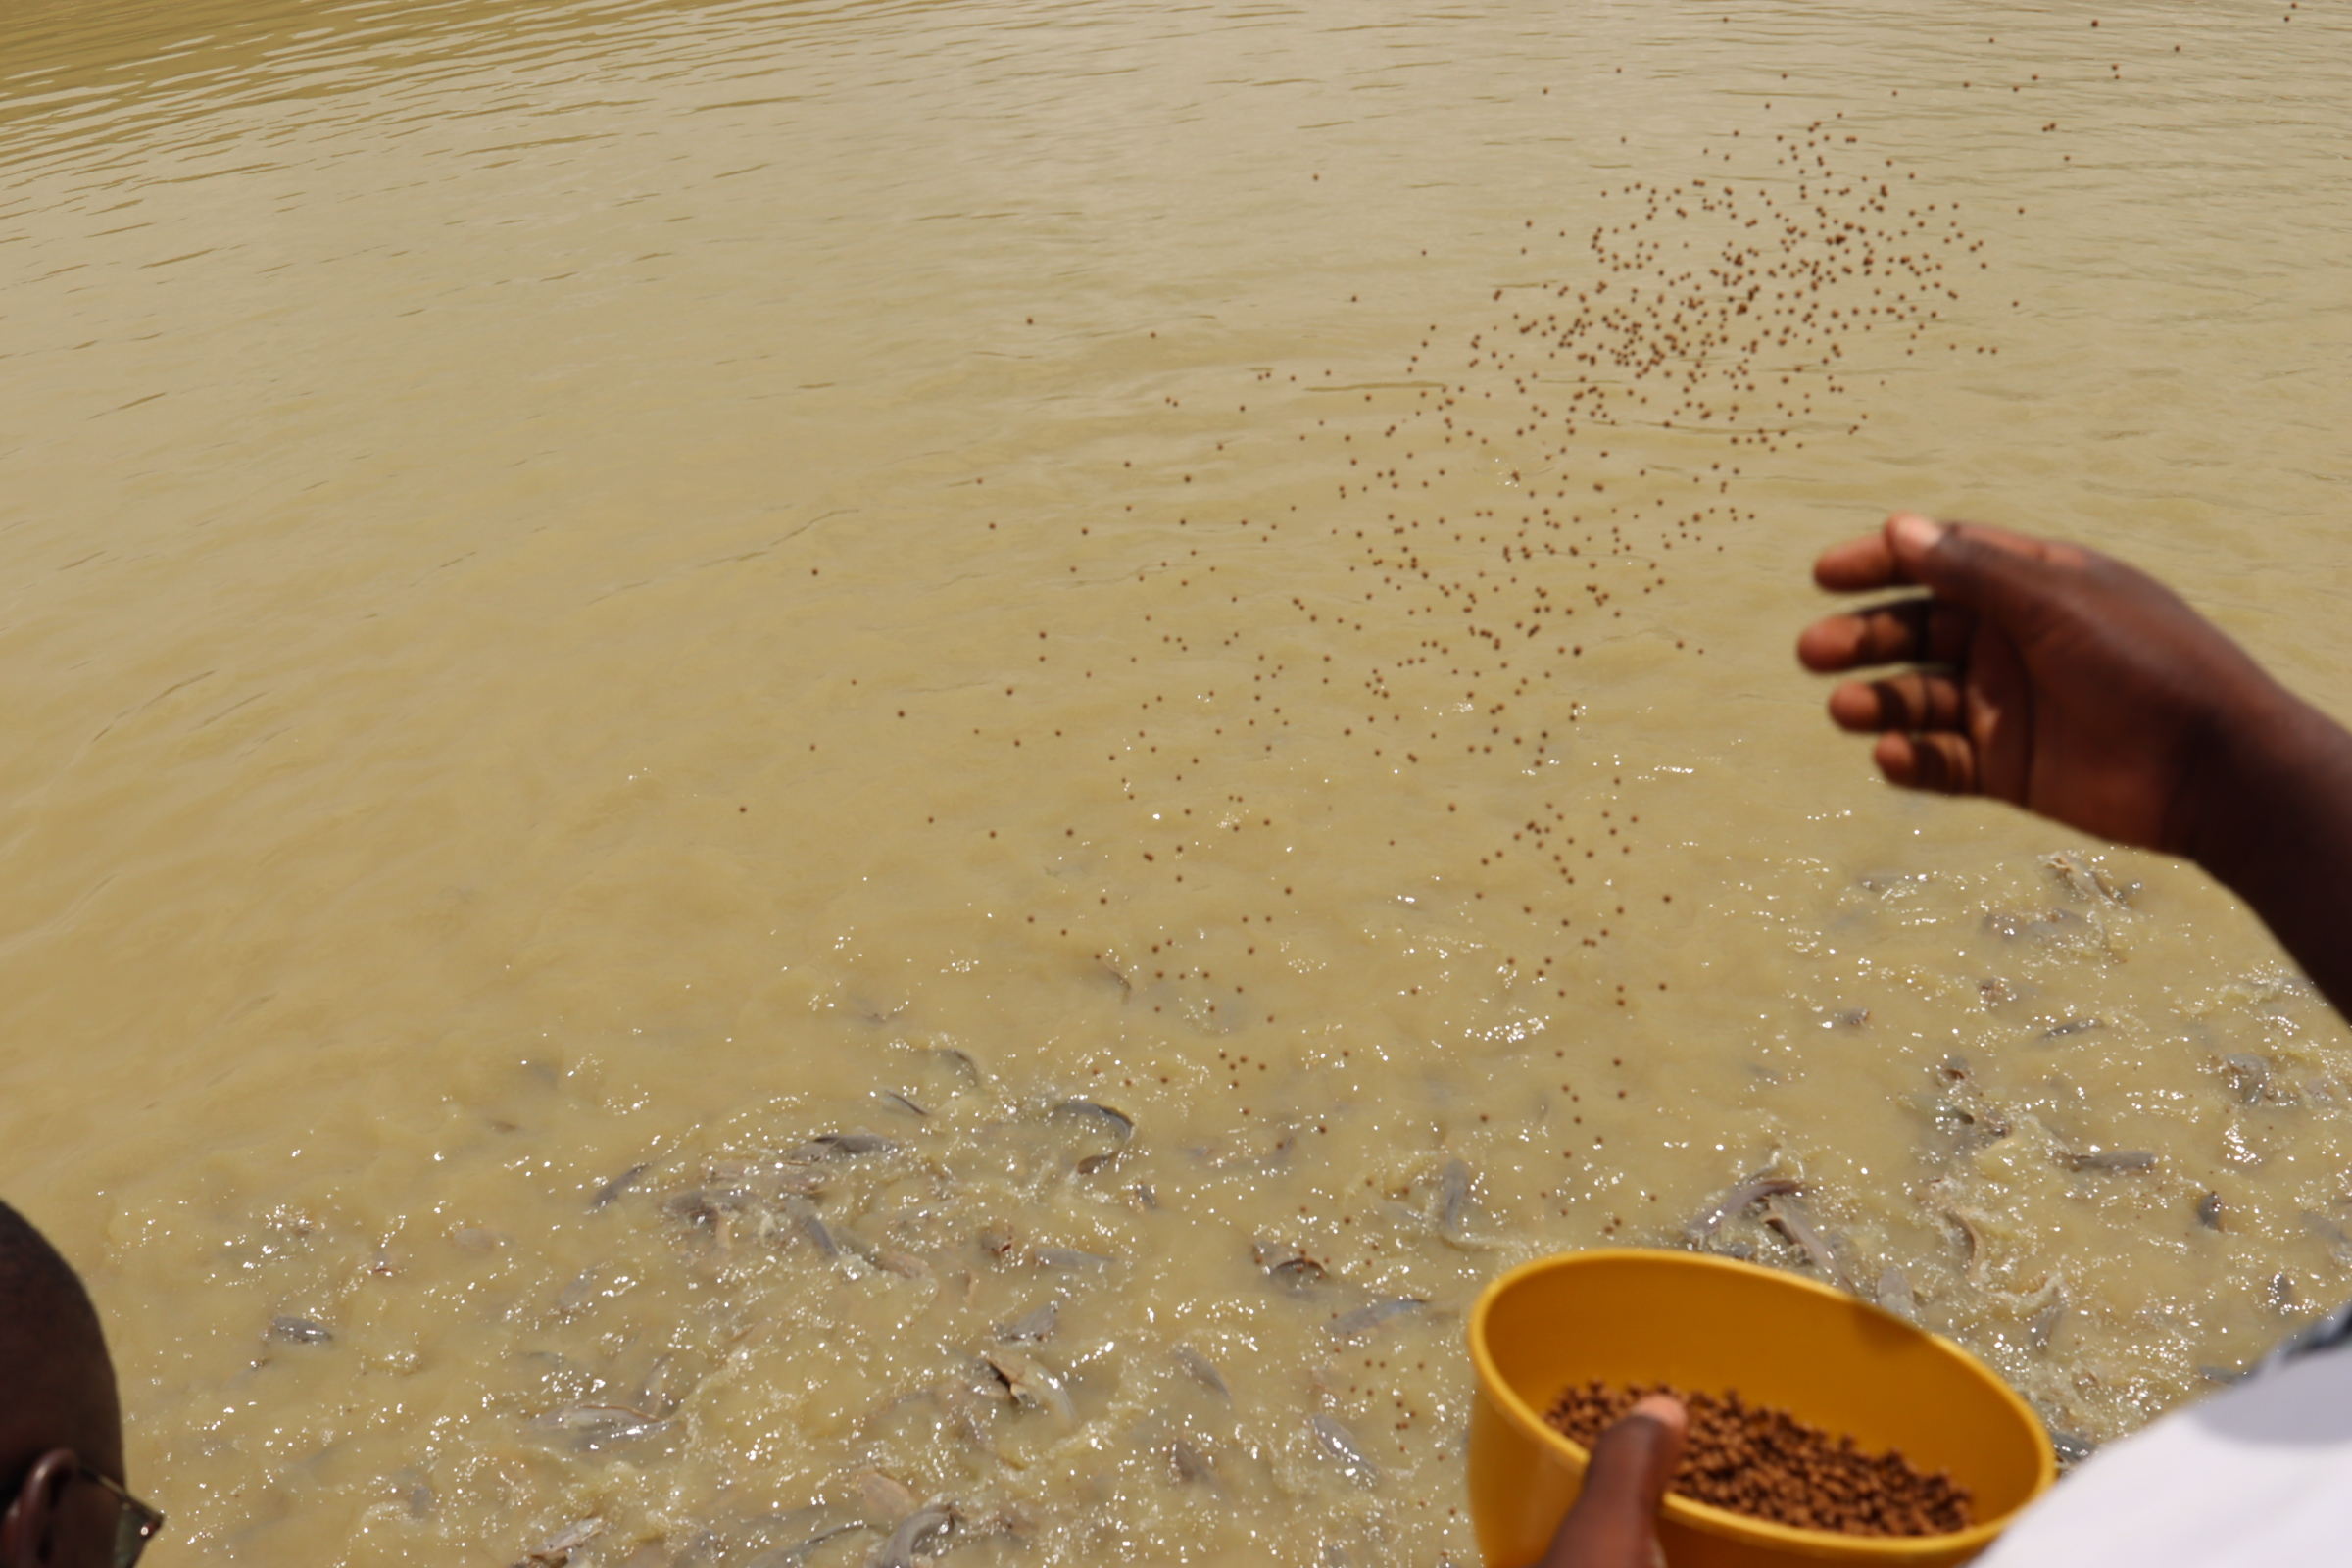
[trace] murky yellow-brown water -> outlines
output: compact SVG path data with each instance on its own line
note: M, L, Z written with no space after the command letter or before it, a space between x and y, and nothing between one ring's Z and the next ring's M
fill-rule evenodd
M2089 539L2163 572L2322 703L2352 714L2347 470L2352 29L2335 4L2034 8L1139 6L20 0L0 40L0 660L6 682L0 1181L91 1277L124 1370L135 1482L172 1516L158 1562L632 1564L865 1563L918 1503L954 1502L957 1562L1464 1563L1462 1309L1494 1270L1555 1249L1669 1241L1743 1175L1792 1171L1864 1295L1899 1269L1924 1317L1992 1358L2060 1427L2092 1441L2131 1431L2352 1288L2352 1048L2245 911L2195 872L1992 809L1892 796L1790 662L1812 551L1899 504ZM1714 1240L1800 1266L1751 1216Z

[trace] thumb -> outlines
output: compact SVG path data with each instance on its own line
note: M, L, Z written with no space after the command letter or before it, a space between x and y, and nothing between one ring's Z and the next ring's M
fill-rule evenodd
M1565 1519L1545 1562L1547 1568L1646 1568L1655 1558L1654 1520L1683 1449L1689 1419L1681 1401L1668 1395L1650 1395L1638 1401L1632 1411L1601 1433L1594 1443L1577 1501Z
M1595 1444L1588 1476L1592 1489L1626 1500L1643 1521L1654 1515L1671 1482L1688 1434L1688 1414L1681 1400L1668 1394L1652 1394L1642 1397L1624 1417L1601 1434Z

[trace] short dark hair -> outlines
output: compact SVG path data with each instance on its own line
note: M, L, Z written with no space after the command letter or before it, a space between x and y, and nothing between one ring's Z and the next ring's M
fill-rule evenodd
M30 1398L63 1427L51 1441L83 1446L106 1441L109 1451L119 1441L119 1418L114 1378L100 1316L79 1276L47 1239L14 1207L0 1200L0 1378L6 1381L0 1399ZM0 1408L0 1427L11 1412Z
M98 1314L79 1276L42 1234L13 1206L0 1200L0 1328L19 1331L30 1325L47 1334L86 1332L104 1340Z

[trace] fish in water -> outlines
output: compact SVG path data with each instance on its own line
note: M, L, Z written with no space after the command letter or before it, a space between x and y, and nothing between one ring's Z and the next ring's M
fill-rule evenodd
M2270 1303L2274 1309L2282 1312L2292 1311L2296 1303L2296 1294L2291 1276L2283 1270L2273 1275L2268 1283L2266 1293Z
M2223 1058L2221 1072L2226 1084L2241 1103L2252 1104L2261 1102L2269 1093L2271 1077L2270 1063L2263 1057L2249 1054L2232 1054Z
M812 1204L797 1198L786 1198L783 1209L794 1221L801 1234L808 1240L828 1259L840 1257L842 1248L834 1233L817 1214Z
M591 1212L603 1209L613 1202L651 1169L650 1163L638 1163L599 1188L589 1206Z
M1019 1318L998 1326L996 1333L998 1340L1004 1343L1041 1342L1051 1336L1056 1326L1058 1312L1057 1303L1051 1299Z
M1467 1226L1472 1206L1472 1172L1467 1163L1457 1158L1448 1161L1440 1172L1435 1223L1439 1236L1449 1245L1464 1250L1481 1250L1491 1245L1469 1234Z
M1736 1187L1716 1203L1686 1225L1686 1235L1693 1246L1704 1246L1727 1221L1744 1213L1757 1203L1776 1197L1796 1195L1802 1192L1802 1183L1784 1177L1757 1177Z
M872 1562L871 1568L916 1568L917 1559L937 1556L937 1548L961 1521L963 1515L954 1502L941 1502L924 1506L906 1518L892 1534Z
M1032 1258L1041 1267L1061 1270L1088 1270L1107 1268L1117 1260L1113 1257L1073 1249L1054 1248L1039 1248L1032 1250Z
M1971 1282L1982 1285L1985 1282L1984 1272L1988 1260L1988 1250L1984 1234L1985 1218L1982 1215L1953 1205L1941 1209L1941 1216L1959 1232L1965 1267Z
M574 1522L553 1536L540 1547L527 1553L523 1561L531 1568L565 1568L571 1553L593 1541L605 1531L606 1525L602 1518L592 1517Z
M930 1266L922 1257L888 1247L877 1247L870 1253L869 1260L878 1268L905 1278L919 1279L928 1277L931 1272Z
M867 1469L856 1477L860 1504L868 1524L883 1531L890 1531L918 1508L919 1499L904 1483L877 1470Z
M1075 1423L1076 1415L1073 1404L1059 1378L1041 1363L1007 1350L991 1350L982 1357L1017 1404L1048 1411L1065 1425Z
M2067 1311L2067 1303L2061 1292L2027 1324L2027 1341L2034 1349L2045 1349L2063 1322Z
M1218 1484L1213 1464L1209 1457L1184 1439L1176 1439L1172 1445L1170 1452L1171 1469L1179 1484L1205 1483L1213 1488Z
M2208 1192L2201 1199L2196 1208L2196 1220L2202 1227L2217 1231L2223 1229L2222 1222L2225 1206L2217 1192Z
M1312 1413L1308 1418L1309 1428L1318 1446L1325 1454L1341 1465L1344 1471L1359 1484L1368 1487L1376 1485L1380 1479L1380 1471L1353 1434L1336 1420L1322 1413Z
M578 1404L561 1408L536 1418L532 1424L544 1431L559 1432L573 1437L590 1449L613 1443L633 1441L667 1431L670 1423L629 1406L606 1404Z
M572 1280L558 1297L556 1304L558 1312L566 1317L574 1316L594 1301L603 1272L601 1265L591 1265Z
M2104 1027L2103 1020L2093 1017L2075 1017L2063 1021L2043 1030L2038 1038L2047 1041L2098 1030Z
M1260 1237L1252 1245L1253 1258L1272 1282L1295 1289L1301 1289L1324 1280L1326 1272L1321 1265L1295 1248Z
M1122 1143L1132 1136L1134 1124L1132 1117L1113 1107L1083 1099L1073 1099L1057 1102L1048 1113L1053 1118L1095 1125L1109 1133Z
M858 1132L821 1134L788 1152L784 1157L792 1163L808 1163L895 1152L900 1146L897 1141L875 1134Z
M2142 1171L2151 1169L2158 1163L2158 1155L2148 1151L2117 1150L2070 1151L2060 1150L2055 1157L2062 1166L2072 1171Z
M928 1110L909 1096L894 1091L881 1091L881 1098L898 1107L919 1118L926 1118L931 1114Z
M1851 1292L1852 1286L1828 1240L1813 1227L1795 1203L1793 1195L1779 1195L1766 1200L1764 1212L1767 1223L1798 1249L1809 1264L1839 1288Z
M1075 1170L1082 1175L1092 1175L1115 1166L1124 1155L1133 1134L1134 1120L1125 1112L1093 1101L1074 1099L1058 1102L1049 1110L1049 1118L1111 1139L1111 1148L1087 1154L1076 1161Z
M707 1187L686 1190L673 1195L661 1205L664 1214L700 1226L710 1226L754 1204L760 1195L746 1188L720 1188Z
M1889 1264L1881 1274L1877 1288L1878 1305L1913 1324L1918 1321L1918 1308L1915 1295L1906 1274L1898 1265Z
M328 1328L315 1320L305 1317L281 1314L273 1317L270 1328L270 1337L284 1343L309 1345L330 1343L334 1337Z
M1332 1339L1339 1343L1348 1343L1369 1335L1393 1317L1418 1310L1427 1304L1423 1298L1397 1298L1373 1302L1338 1316L1331 1324L1328 1331Z
M1172 1354L1179 1366L1192 1378L1223 1398L1230 1400L1230 1392L1218 1369L1207 1356L1188 1346L1177 1346Z
M2088 902L2104 901L2127 906L2139 889L2139 883L2120 883L2104 867L2091 861L2079 852L2063 851L2043 856L2042 864L2070 891Z

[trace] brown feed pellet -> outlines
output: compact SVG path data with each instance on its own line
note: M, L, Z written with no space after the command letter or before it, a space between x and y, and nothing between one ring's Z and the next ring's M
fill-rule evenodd
M1777 1524L1850 1535L1912 1537L1963 1531L1973 1520L1971 1494L1945 1472L1924 1473L1897 1451L1868 1453L1849 1436L1835 1436L1781 1409L1748 1405L1735 1390L1721 1396L1688 1393L1664 1385L1617 1387L1595 1382L1566 1389L1545 1418L1550 1425L1586 1447L1646 1394L1670 1394L1689 1410L1690 1430L1670 1490L1686 1498Z

